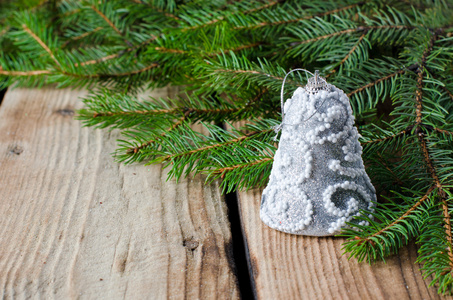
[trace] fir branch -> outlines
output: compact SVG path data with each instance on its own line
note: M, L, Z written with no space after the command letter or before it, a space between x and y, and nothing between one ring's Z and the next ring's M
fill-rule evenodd
M13 71L3 70L0 66L0 75L9 76L26 76L24 77L32 76L47 75L52 73L51 71L47 70L41 70L23 71Z
M444 93L448 93L447 94L451 99L452 101L453 99L453 93L445 87L442 87L442 89L446 92Z
M450 273L453 272L453 242L451 222L451 216L450 216L448 204L446 198L445 192L444 192L440 189L439 188L439 193L440 195L443 214L445 224L444 225L447 239L448 243L448 252L450 270L449 271Z
M428 199L432 192L436 187L437 186L431 186L423 196L413 205L398 218L396 219L391 223L385 226L378 231L369 236L365 237L356 236L355 239L359 241L359 243L368 242L372 242L373 238L376 237L381 236L383 235L397 224L402 221L406 218L418 207L425 201Z
M385 81L394 77L400 74L402 74L406 72L406 70L402 69L395 72L380 78L363 86L356 89L348 93L347 96L350 97L355 94L359 93L364 90L370 87L374 86L379 83Z
M200 25L193 26L187 27L182 29L182 31L187 31L191 30L198 29L214 24L224 20L226 18L224 17L220 17L220 18L209 21Z
M273 157L264 157L264 158L256 160L250 163L240 164L234 165L234 166L219 168L221 169L215 169L213 172L212 170L212 174L221 174L221 178L224 179L225 175L227 172L244 168L249 167L266 162L273 161Z
M157 51L168 53L185 54L188 52L183 50L177 49L171 49L163 47L154 47L153 49Z
M163 14L164 16L168 17L177 21L181 20L180 18L175 15L174 15L163 10L155 6L154 6L147 2L139 0L132 0L130 1L134 2L138 4L141 4L146 5L150 7L154 10L158 12Z
M395 134L381 138L372 140L364 141L366 142L360 142L364 145L379 143L390 140L395 138L406 134L410 132L412 128L412 126L409 126L408 128Z
M124 33L120 31L110 19L95 6L93 5L89 7L98 14L101 18L105 20L110 27L122 37L123 37L126 44L131 47L133 46L131 42L130 42L124 37Z
M396 181L399 186L404 186L404 184L403 182L395 173L388 165L385 160L382 156L380 152L376 152L380 160L384 166L386 170L388 170L391 174L396 180Z
M55 63L61 68L61 64L60 63L55 57L53 53L47 45L34 33L24 24L22 24L22 28L37 42L38 42L41 47L46 51Z
M73 37L64 42L61 47L64 48L71 42L76 41L77 41L86 37L90 35L103 29L105 28L100 26L92 30L84 33L80 35Z
M250 26L243 26L235 27L233 28L237 30L248 29L254 29L267 26L276 26L286 24L294 23L315 18L323 17L328 15L332 15L337 13L357 7L363 4L363 2L359 2L361 3L358 3L334 9L333 10L317 14L302 17L289 20L280 21L276 22L262 22L258 24L248 25Z
M85 66L99 63L103 62L116 58L120 56L120 53L116 53L118 54L113 54L103 57L102 57L98 59L91 60L79 63L76 63L75 66L77 67L81 66Z
M100 77L105 77L103 76L110 77L124 77L137 74L142 73L157 67L159 66L159 63L153 63L141 69L131 71L127 72L120 73L106 74L99 74Z
M222 114L236 112L241 109L237 108L223 109L208 109L186 108L181 108L177 108L169 109L147 110L134 110L130 111L104 112L93 112L93 118L102 117L126 116L129 115L131 116L136 115L149 115L168 114L170 115L179 112L184 111L184 114L190 114L194 112L198 114L206 114L215 113Z
M222 69L218 69L214 72L221 73L225 73L242 74L246 74L263 75L271 78L276 80L280 80L283 81L284 78L282 77L276 76L262 72L254 70L244 70ZM298 85L301 86L303 85Z
M275 1L271 1L259 7L254 8L244 11L243 14L250 14L258 11L263 10L276 5L277 4L281 2L281 0L277 0Z
M189 114L188 111L182 117L169 128L162 133L159 136L140 145L135 147L133 147L127 150L126 153L132 153L136 154L139 151L155 143L160 139L164 137L170 132L179 127L187 118L190 113Z
M257 103L258 100L265 94L269 91L268 88L263 88L265 89L261 89L257 95L250 101L246 103L246 107L250 107Z
M238 52L243 50L252 48L260 46L264 44L263 42L256 42L254 43L246 44L238 46L232 49L222 50L224 51L219 51L211 53L208 54L208 57L214 57L220 55L225 52Z
M431 52L433 48L435 40L438 38L437 34L433 34L429 40L427 49L424 52L421 59L420 67L418 71L417 82L417 87L415 100L416 110L415 108L416 117L415 121L416 123L417 129L420 129L422 125L423 94L423 82L426 63L427 58ZM426 144L426 140L423 133L419 132L417 136L419 140L423 154L428 170L436 185L441 191L442 185L440 182L431 158L429 152L428 148Z
M453 270L453 242L451 228L451 219L445 193L443 190L443 186L438 177L434 164L427 146L425 135L420 131L417 136L422 150L424 159L429 173L438 189L438 193L441 200L441 205L445 223L444 225L448 243L448 253L450 269ZM427 59L433 49L434 44L438 37L437 33L433 33L429 39L428 46L423 53L417 79L417 88L415 102L416 100L416 123L419 129L422 122L423 96L423 82Z
M171 154L157 158L159 162L163 162L167 161L184 156L189 156L195 153L199 152L203 152L207 150L212 150L216 148L223 147L223 146L235 144L249 139L257 135L262 134L264 134L273 131L273 129L265 129L267 130L255 131L251 132L243 135L234 139L224 142L213 144L203 147L184 152L180 153Z
M264 59L258 60L258 64L252 63L244 57L238 57L235 53L230 51L228 56L223 52L223 56L219 56L220 62L213 63L208 61L205 67L207 69L213 74L220 76L218 77L210 76L212 81L219 82L219 78L225 81L241 82L242 81L256 81L260 78L264 78L269 81L272 85L280 89L285 73L279 66L276 67L269 64L269 62ZM294 80L287 80L287 83L294 86L303 87L303 85L295 82ZM263 85L261 86L268 89L271 87ZM210 82L214 86L214 82Z
M80 74L72 73L60 70L61 74L71 77L80 78L84 78L89 79L103 77L105 78L110 77L125 77L136 74L143 73L159 66L159 63L153 63L141 69L120 73L114 73L92 74ZM43 70L21 71L16 71L0 70L0 75L11 76L30 76L49 75L57 73L57 72L49 70Z
M441 129L436 127L436 128L433 129L433 130L443 134L445 134L453 136L453 132L447 130Z
M243 15L247 15L273 6L279 3L281 1L273 1L260 6L248 9L242 12L238 9L235 13L230 14L228 17L230 17L233 15L237 15L238 13L242 13ZM227 19L227 16L220 16L220 17L208 21L204 23L193 26L183 28L182 31L184 32L186 31L199 29L212 25L216 24ZM243 29L240 27L235 27L232 29Z
M238 108L224 109L205 109L187 108L183 108L184 112L182 117L169 128L162 133L157 137L153 139L143 143L141 145L131 148L126 151L128 153L137 153L138 151L148 147L152 144L156 142L170 132L182 125L188 118L192 113L203 114L207 114L218 113L218 114L235 112L239 110ZM169 114L181 111L178 107L174 109L161 110L147 111L149 112L140 111L137 113L142 114L161 114L165 113ZM129 111L125 112L120 112L115 115L123 115L130 114L128 115L134 114ZM106 115L114 116L113 112L112 114L108 114ZM201 149L202 152L205 149Z
M336 36L350 33L358 31L357 29L351 28L352 29L347 29L340 31L328 34L305 40L299 42L295 42L291 43L291 46L306 44L314 42L321 40L330 38Z
M327 75L325 77L326 80L333 73L335 73L337 68L338 68L344 64L354 52L365 37L367 34L366 30L359 38L358 40L351 49L346 55L338 64L335 68L331 69Z
M426 140L423 133L418 133L418 137L425 161L426 164L429 172L436 186L440 189L442 189L442 185L438 178L437 173L431 158L430 155L427 145Z
M10 26L6 26L5 28L0 31L0 37L4 36L10 29L11 28Z
M167 114L172 114L181 110L180 108L176 108L172 109L168 109L146 110L135 110L121 111L117 111L111 112L113 111L101 112L94 112L93 114L93 118L104 117L126 116L128 115L132 116L137 115L146 115Z
M448 254L450 258L450 264L453 271L453 248L450 216L448 206L445 200L446 198L445 192L443 190L443 186L439 179L428 149L427 145L426 140L423 133L419 133L418 137L423 154L424 159L428 169L428 171L431 176L433 180L435 185L438 189L439 196L441 200L441 204L443 212L445 219L445 226L446 234L448 238L449 246L449 252Z
M146 46L159 37L155 36L152 36L152 37L146 40L138 45L131 47L128 48L117 53L109 55L96 59L83 62L74 64L76 67L96 64L108 61L117 58L126 53L128 53L139 49L142 47Z
M309 39L291 43L291 46L294 46L304 44L312 43L321 40L326 39L337 36L351 33L356 32L366 32L377 29L414 29L414 27L413 26L401 25L383 25L381 26L362 26L355 28L351 28L339 31L324 35Z

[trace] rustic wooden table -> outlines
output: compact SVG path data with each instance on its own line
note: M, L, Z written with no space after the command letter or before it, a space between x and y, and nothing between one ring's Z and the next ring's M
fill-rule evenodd
M0 295L4 299L73 299L227 299L234 298L291 299L438 299L436 289L428 287L416 263L416 246L404 247L399 255L372 266L342 257L341 238L317 238L289 235L267 228L259 219L260 190L256 190L222 197L217 184L205 185L201 176L178 182L166 181L166 171L159 166L123 165L115 163L109 153L114 152L117 133L86 128L73 118L75 110L82 107L79 97L87 92L45 88L8 90L0 106ZM153 93L165 96L171 90L161 89Z

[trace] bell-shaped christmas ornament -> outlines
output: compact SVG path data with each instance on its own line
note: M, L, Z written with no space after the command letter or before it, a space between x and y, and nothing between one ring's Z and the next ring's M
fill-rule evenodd
M361 156L362 148L358 140L358 132L354 126L354 118L348 97L343 91L328 83L316 73L303 88L298 88L290 99L283 104L283 85L282 89L282 122L279 127L282 131L278 149L275 154L269 182L263 192L260 213L261 220L270 227L287 233L316 236L336 235L355 216L359 215L360 208L372 212L375 205L371 202L376 200L375 190L366 174ZM363 225L367 222L362 220L359 224Z

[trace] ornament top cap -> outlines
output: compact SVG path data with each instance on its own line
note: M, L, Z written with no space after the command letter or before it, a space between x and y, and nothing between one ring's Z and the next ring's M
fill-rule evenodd
M293 125L291 124L287 124L284 122L285 118L284 103L284 88L286 79L290 73L297 71L303 71L314 76L309 78L305 87L306 92L310 94L314 94L322 90L330 90L331 86L325 79L319 76L319 72L317 69L314 74L307 70L298 68L299 69L294 69L288 72L285 76L282 83L281 94L281 104L282 122L278 125L273 127L273 128L277 135L274 137L274 141L276 141L278 134L278 132L282 129L283 125ZM309 117L302 122L306 121L313 117L317 111L316 107L316 111ZM326 98L321 105L322 106L326 100Z
M314 94L321 90L328 90L329 86L325 78L319 76L319 72L320 71L316 70L314 76L308 79L305 89L308 93L313 94Z

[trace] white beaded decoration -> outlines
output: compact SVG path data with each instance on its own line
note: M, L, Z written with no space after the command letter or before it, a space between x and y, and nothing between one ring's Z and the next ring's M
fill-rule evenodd
M296 89L292 98L283 103L283 86L282 90L282 124L275 129L282 131L279 147L275 154L273 166L268 185L263 192L260 214L262 221L272 228L289 233L319 236L336 234L358 215L362 209L372 212L376 198L375 191L365 171L361 157L362 149L358 139L358 132L354 126L354 119L348 98L343 91L328 83L316 74L308 80L307 87ZM365 220L356 224L364 225Z

